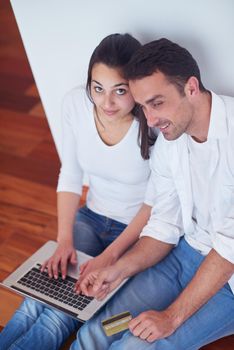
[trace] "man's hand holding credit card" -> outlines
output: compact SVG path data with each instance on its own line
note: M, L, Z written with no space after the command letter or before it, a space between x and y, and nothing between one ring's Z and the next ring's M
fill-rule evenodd
M113 316L109 318L102 321L102 325L105 333L107 336L111 336L115 334L125 330L129 328L128 327L129 322L132 318L132 316L129 311L127 311Z

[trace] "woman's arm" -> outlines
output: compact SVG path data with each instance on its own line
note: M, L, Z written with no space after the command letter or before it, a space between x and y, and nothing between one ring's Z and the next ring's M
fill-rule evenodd
M117 239L110 245L100 255L95 258L90 260L81 266L80 271L80 276L79 281L77 285L77 289L79 284L87 274L94 270L102 268L111 265L117 261L139 238L139 236L143 228L147 223L150 216L151 210L151 206L147 205L148 204L143 204L139 211L133 219Z
M58 231L57 240L59 244L66 243L74 244L73 243L73 229L75 218L78 208L80 199L80 195L70 192L58 192L57 195L57 202L58 224Z
M58 278L58 272L60 268L62 275L64 279L66 276L68 263L76 264L77 262L76 251L73 246L73 229L75 218L76 212L77 212L80 199L80 195L70 192L58 192L57 199L58 221L58 233L57 238L58 244L57 248L55 252L48 260L44 262L41 271L43 271L47 268L50 277Z
M115 261L117 261L119 257L123 255L123 253L131 247L139 238L139 236L143 228L147 223L150 217L150 215L152 207L144 203L136 215L126 228L118 238L109 246L105 249L105 254L110 256Z

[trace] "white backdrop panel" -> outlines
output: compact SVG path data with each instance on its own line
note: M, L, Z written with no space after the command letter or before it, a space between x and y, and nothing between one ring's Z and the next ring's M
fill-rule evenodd
M30 63L40 94L57 148L60 154L61 146L61 102L65 92L77 85L85 83L88 61L93 50L103 37L114 32L128 32L135 36L143 43L162 37L166 37L188 48L197 60L200 66L204 84L218 93L234 95L234 46L233 42L234 30L234 0L162 0L97 0L11 0L12 5Z

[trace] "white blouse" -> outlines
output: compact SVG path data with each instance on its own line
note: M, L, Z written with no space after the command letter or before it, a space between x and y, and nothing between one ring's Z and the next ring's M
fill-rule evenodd
M93 105L88 98L84 88L76 88L66 95L63 105L63 134L62 163L57 190L59 192L63 191L81 194L84 173L88 176L89 184L89 189L87 197L87 206L96 213L103 215L123 223L128 224L136 214L143 202L149 205L153 205L154 199L154 191L152 187L148 188L146 199L145 195L150 174L149 161L142 159L138 142L138 121L134 119L129 129L120 142L115 145L111 146L106 145L100 137L96 128L93 111Z

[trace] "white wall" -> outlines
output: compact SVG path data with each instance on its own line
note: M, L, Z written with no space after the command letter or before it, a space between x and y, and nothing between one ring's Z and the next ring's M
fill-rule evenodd
M102 38L111 33L118 32L128 32L135 36L143 43L162 37L166 37L188 48L197 60L200 66L204 84L209 88L219 93L234 95L234 46L233 42L234 30L234 0L228 0L126 0L11 0L13 8L31 66L57 147L60 153L61 143L61 121L60 110L62 97L70 88L85 82L87 66L92 51Z

